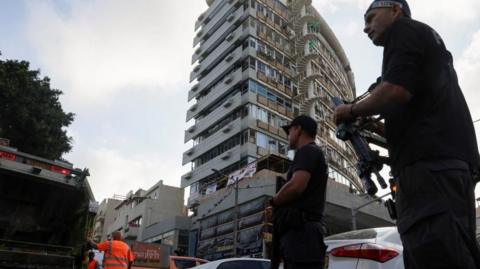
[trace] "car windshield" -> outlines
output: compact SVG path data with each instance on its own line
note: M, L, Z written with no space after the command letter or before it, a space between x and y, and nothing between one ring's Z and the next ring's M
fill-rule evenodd
M362 230L352 231L344 233L333 235L325 238L325 240L343 240L362 239L373 239L384 234L388 232L388 230L384 229L376 229L378 230L372 229L365 229L367 230Z

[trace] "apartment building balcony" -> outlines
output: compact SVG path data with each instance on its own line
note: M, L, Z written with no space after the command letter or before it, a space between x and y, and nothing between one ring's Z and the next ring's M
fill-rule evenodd
M188 186L213 173L211 170L213 168L221 170L235 163L240 161L241 157L241 149L242 145L238 145L233 148L225 152L203 164L197 167L191 171L183 175L181 179L181 187L183 188Z
M237 27L242 31L242 27L239 22L248 14L244 10L240 8L233 13L233 17L230 21L226 21L223 25L210 34L208 38L204 41L200 43L200 45L192 57L192 64L198 60L205 58L208 54L212 52L212 47L222 41L234 32Z
M238 6L238 3L233 3L239 1L217 1L216 6L223 3L223 5L212 17L211 10L213 9L209 9L206 13L211 19L208 20L208 22L203 24L201 30L205 34L202 36L195 36L193 45L194 47L203 40L207 39L211 35L212 29L217 24L224 19L224 23L229 20L230 16L234 15L235 11L233 9ZM230 14L225 18L224 14Z
M289 16L288 12L286 9L282 9L277 6L277 4L275 4L274 0L259 0L259 2L268 7L274 11L282 17L283 19L288 20Z
M244 80L247 76L246 72L243 71L239 68L229 75L228 81L230 80L227 84L225 79L224 83L220 83L213 88L211 88L209 93L201 99L196 102L187 112L186 120L188 121L195 117L200 113L207 107L221 98L239 83Z
M242 100L240 91L233 96L227 100L226 100L224 104L215 110L196 122L196 124L185 131L185 137L184 141L187 142L192 139L196 136L204 131L212 125L241 106L247 103L247 101Z
M194 69L190 74L190 83L195 79L200 80L204 76L210 72L210 70L214 68L214 66L225 63L229 63L232 64L234 60L233 57L239 55L243 55L243 48L238 44L248 36L248 31L241 28L239 28L232 32L231 39L225 39L217 46L213 52L208 54Z
M239 133L242 129L242 119L238 118L217 131L217 132L213 134L209 137L202 141L197 145L191 148L183 153L182 164L184 165L190 162L205 153L209 150L220 144L235 135Z
M127 225L128 226L124 227L124 238L128 240L135 240L138 238L139 234L140 227L139 226Z

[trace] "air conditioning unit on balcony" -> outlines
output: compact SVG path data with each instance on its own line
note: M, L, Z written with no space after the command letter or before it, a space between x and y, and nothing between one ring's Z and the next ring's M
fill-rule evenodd
M194 85L191 89L192 92L196 92L198 90L199 86L197 83L196 85Z
M234 57L235 56L234 53L230 53L227 57L226 55L225 61L227 62L230 62Z
M228 35L225 39L227 41L231 41L234 37L234 33L232 33Z
M233 125L231 124L229 125L222 130L223 133L227 133L231 131L233 127Z
M203 49L199 48L195 51L195 55L196 53L197 55L201 53L203 51L201 50Z
M233 103L233 99L231 98L227 100L223 105L223 107L227 108L231 106Z
M231 152L227 152L220 158L223 160L227 160L231 157L232 153Z
M187 156L191 156L195 151L194 148L190 148L192 149L189 149L186 153Z
M194 72L198 72L200 70L201 66L200 65L196 65L198 66L195 66L193 70Z
M227 22L230 22L234 20L235 16L233 14L231 15L227 18Z
M187 180L191 179L193 175L193 173L192 172L188 172L188 173L184 175L184 178Z
M197 34L196 36L199 37L201 37L203 34L204 33L203 30L200 30Z
M229 84L233 81L234 77L233 75L229 75L229 77L228 75L224 81L225 84Z
M194 125L195 126L191 126L187 131L187 132L192 133L196 130L196 126Z

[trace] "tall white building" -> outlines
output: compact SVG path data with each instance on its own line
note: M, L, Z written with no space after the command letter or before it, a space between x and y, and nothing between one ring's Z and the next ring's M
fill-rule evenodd
M285 133L280 127L299 114L307 114L318 120L319 128L317 142L323 145L329 161L333 179L357 189L362 189L353 169L355 158L352 147L335 137L335 126L332 120L332 108L331 97L338 96L347 99L353 99L355 92L354 82L348 59L332 31L308 0L299 0L286 2L275 0L208 0L209 7L198 19L195 26L197 33L194 39L195 52L192 58L193 70L190 76L192 85L187 98L192 104L187 113L187 120L195 123L185 131L185 142L193 141L192 147L183 154L183 165L191 163L191 171L182 176L181 187L189 186L193 197L204 194L208 186L217 180L219 176L211 169L216 169L226 174L270 153L287 156L288 146Z
M192 59L193 70L190 75L191 87L188 93L188 100L191 105L187 112L186 120L192 125L185 131L185 142L191 143L192 147L183 153L183 165L190 164L192 169L181 178L181 187L191 186L188 206L194 213L193 218L194 228L199 230L198 238L207 240L205 234L216 227L196 227L216 210L204 209L207 200L217 208L219 201L213 202L207 197L225 188L227 183L224 176L271 154L286 158L292 156L294 152L289 152L287 137L281 128L299 114L307 114L314 118L319 126L316 142L323 147L329 164L330 179L354 192L364 192L354 169L356 158L352 146L336 138L331 98L336 96L352 101L355 95L354 78L347 57L331 29L312 5L312 0L207 0L208 9L200 15L195 25L194 52ZM258 197L272 195L274 190L266 188L249 193ZM257 198L249 196L253 202Z

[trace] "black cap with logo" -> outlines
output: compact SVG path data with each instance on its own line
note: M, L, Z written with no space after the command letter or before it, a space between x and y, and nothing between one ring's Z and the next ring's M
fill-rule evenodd
M371 10L377 8L382 8L393 7L394 5L398 5L402 10L405 16L409 18L411 18L411 12L408 4L406 0L374 0L369 7L366 12L365 15Z
M283 126L282 127L282 128L286 133L288 136L290 128L294 126L300 126L302 130L309 134L310 136L315 137L315 136L317 132L317 124L314 119L306 115L300 115L292 120L290 124Z

